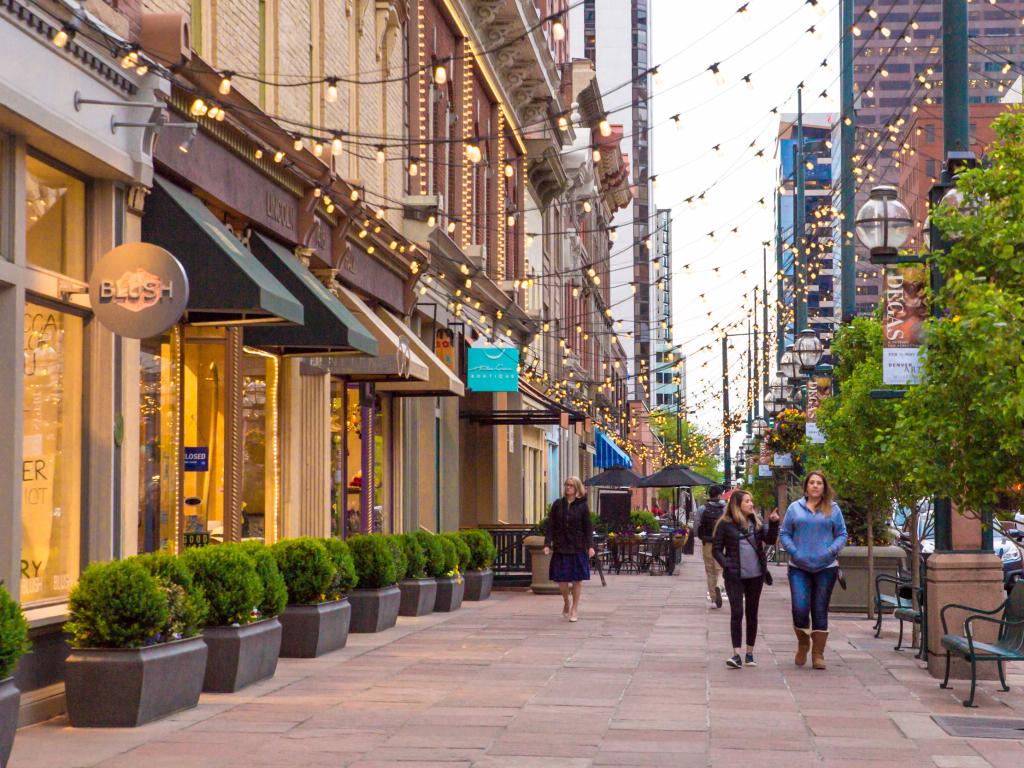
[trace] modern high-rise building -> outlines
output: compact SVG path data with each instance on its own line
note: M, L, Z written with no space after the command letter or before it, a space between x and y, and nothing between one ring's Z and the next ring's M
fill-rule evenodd
M884 183L898 185L900 181L900 161L893 157L893 150L910 141L907 129L912 122L915 107L942 103L942 55L941 0L854 0L854 16L861 35L854 40L854 74L857 144L851 151L865 171L857 197L857 210L864 203L872 186ZM997 3L974 3L969 6L969 104L998 104L1016 76L1009 65L1024 59L1024 0L1001 0ZM881 298L879 270L870 264L866 250L857 242L857 314L871 314ZM889 127L903 119L890 139Z
M572 5L570 12L571 54L573 58L587 58L593 62L605 95L604 100L609 122L623 125L624 147L629 155L631 181L634 194L631 206L618 212L612 222L615 235L610 261L612 278L611 303L616 319L622 320L622 341L628 358L632 397L651 403L655 379L650 368L653 357L652 320L655 316L652 268L654 210L650 174L652 164L649 102L650 88L650 0L584 0Z
M672 333L672 213L670 209L659 209L656 213L653 237L654 245L651 272L653 303L651 336L654 352L651 364L652 393L651 402L653 408L685 409L685 359L673 348Z
M777 336L779 353L795 340L794 301L798 283L794 266L795 248L799 247L805 256L807 310L808 324L828 347L837 319L834 288L838 282L833 279L839 274L833 247L832 182L832 135L837 118L835 114L804 113L802 123L802 146L797 143L797 115L783 114L780 121L778 152L779 166L777 205L777 272L782 274L776 299L779 303ZM795 218L796 200L795 172L798 161L802 167L804 182L803 234L794 239L798 223Z

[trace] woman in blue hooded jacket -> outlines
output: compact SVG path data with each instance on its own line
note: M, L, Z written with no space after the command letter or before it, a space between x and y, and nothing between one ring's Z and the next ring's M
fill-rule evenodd
M828 636L828 610L832 592L838 575L838 554L847 544L847 531L841 510L834 500L832 489L824 475L816 471L808 474L803 485L804 495L788 507L780 532L780 540L790 556L788 574L791 594L794 629L798 642L794 663L803 667L810 649L813 669L825 669L824 653Z

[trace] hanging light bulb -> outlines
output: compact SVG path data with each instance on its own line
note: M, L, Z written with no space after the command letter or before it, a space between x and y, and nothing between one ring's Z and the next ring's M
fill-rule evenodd
M323 153L323 144L316 140L313 145L313 152L316 157L321 157Z
M708 67L707 69L712 75L716 83L720 86L725 85L725 78L720 68L720 62L715 62Z
M515 171L514 166L511 162L506 162L504 166L504 173L507 178L512 178Z
M441 86L446 84L448 79L447 70L443 62L439 61L435 63L433 77L435 85Z
M386 162L386 155L384 146L380 145L376 149L375 157L377 164L382 165Z
M480 148L477 144L471 142L466 144L466 151L467 159L474 164L478 164L482 159L482 152Z
M551 29L553 39L557 42L561 42L565 39L566 31L561 15L560 15L554 19Z
M338 156L342 153L343 147L341 137L337 135L332 139L332 153L334 156Z
M592 203L588 200L584 200L582 205L584 212L589 213L592 211Z
M275 152L274 159L274 163L281 163L285 156L285 152L280 150Z
M657 186L657 175L652 175L650 178L652 188L656 188Z
M608 236L611 242L617 241L618 237L617 228L613 227L609 229Z
M447 226L447 231L450 235L454 233L456 229L456 225L455 221L450 221L448 225Z
M333 103L337 101L338 97L338 82L337 78L330 78L327 80L326 97L326 101L329 103Z
M602 157L600 149L595 146L592 151L592 156L593 162L598 163L600 162Z
M408 167L408 172L411 177L416 177L419 173L419 168L417 158L411 158Z
M650 74L655 85L660 87L663 83L663 79L660 72L657 66L650 70Z
M254 156L256 160L262 159L263 155L264 154L262 149L258 147L257 147L254 152Z
M203 99L199 98L195 98L191 104L189 110L190 114L194 116L203 116L207 114L209 108Z
M564 115L559 115L557 122L559 130L564 132L568 131L569 127L568 118Z
M752 73L748 73L747 75L743 76L742 80L749 90L753 90Z
M295 136L293 143L293 148L297 151L301 151L303 148L303 140L301 136Z
M218 87L218 91L220 94L225 96L230 94L232 90L232 72L225 72L222 77Z
M602 118L599 123L598 127L600 134L604 137L609 137L611 134L611 126L607 118Z

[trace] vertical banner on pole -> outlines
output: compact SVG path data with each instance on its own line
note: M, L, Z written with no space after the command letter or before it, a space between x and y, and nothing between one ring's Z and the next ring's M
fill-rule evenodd
M927 273L923 264L895 265L885 268L885 289L884 293L885 313L885 324L883 340L883 383L889 385L901 385L914 384L920 381L921 366L919 352L923 340L924 322L928 314L925 295Z
M808 385L808 401L806 414L805 433L812 443L820 444L825 442L825 437L816 424L816 412L824 400L832 395L833 380L831 376L826 374L814 373Z

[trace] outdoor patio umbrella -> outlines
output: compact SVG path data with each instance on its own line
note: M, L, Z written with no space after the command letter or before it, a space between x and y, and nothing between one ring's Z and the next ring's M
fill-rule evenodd
M584 482L584 485L590 487L636 487L641 481L640 477L621 465L615 465L605 470Z
M708 478L693 471L685 465L668 465L657 472L640 480L638 484L639 487L686 487L715 485L717 481Z

